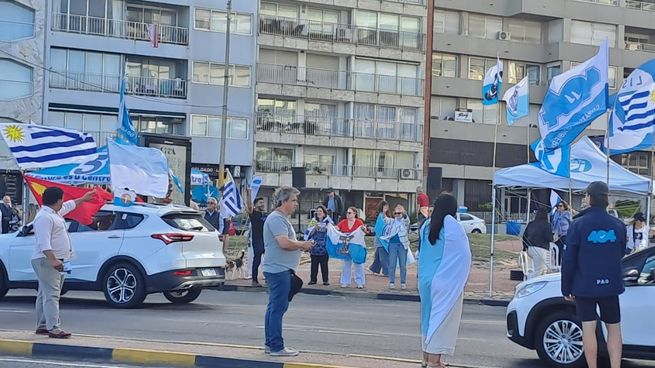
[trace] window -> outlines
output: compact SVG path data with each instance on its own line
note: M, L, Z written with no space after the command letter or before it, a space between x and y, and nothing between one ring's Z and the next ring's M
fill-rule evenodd
M170 226L177 229L185 231L212 232L216 230L208 221L204 219L202 215L196 214L191 214L173 213L175 214L164 215L161 219L165 222Z
M460 22L460 18L459 13L450 11L440 10L435 10L434 27L434 31L438 33L459 34Z
M464 205L468 207L469 211L481 211L485 210L480 205L491 202L491 182L482 180L472 180L466 179L464 187L465 193Z
M334 174L334 167L333 167L335 159L333 155L306 154L305 154L304 157L304 163L305 171L309 174L319 175Z
M469 216L471 215L464 214L460 214L459 217L460 221L469 221L473 220L473 217Z
M529 77L529 85L538 85L540 80L540 66L535 64L530 64L521 62L513 61L509 61L507 69L505 72L507 76L508 83L517 83L521 81L526 75Z
M456 55L436 53L433 53L432 75L438 77L457 77L457 61L458 59Z
M649 152L635 152L627 154L621 154L621 163L624 167L637 174L646 176L650 175L649 164L648 155L649 157Z
M197 83L217 85L223 85L224 81L224 64L218 64L216 63L193 61L193 82ZM230 65L229 70L229 85L237 87L250 87L251 83L251 71L249 66L234 65Z
M283 126L286 126L295 123L297 120L297 102L292 100L273 99L265 98L259 98L257 102L258 125L260 121L265 127L271 129L279 123Z
M258 145L256 148L256 170L260 172L290 172L294 162L294 148L263 147Z
M485 58L473 57L469 57L469 66L468 79L483 80L486 72L489 69L497 63L496 59Z
M115 223L114 229L119 230L126 230L135 228L144 218L144 216L140 214L128 213L119 213Z
M442 120L454 120L454 115L456 107L456 98L452 97L436 96L432 96L431 103L431 117Z
M617 81L618 67L614 66L609 66L608 73L608 84L610 89L616 89L617 87ZM579 62L571 62L571 68L572 68L580 64Z
M655 256L649 256L646 260L642 269L640 273L640 276L638 280L639 285L655 285Z
M468 99L467 102L466 108L472 110L473 116L473 122L477 123L496 124L498 121L498 104L490 105L483 105L481 100L476 100Z
M221 33L225 33L227 26L227 13L224 11L195 8L195 29ZM243 35L252 35L252 15L231 12L231 19L230 32L233 33Z
M154 133L159 134L182 135L187 135L185 129L185 119L181 117L146 116L142 115L131 115L131 120L133 125L138 132Z
M262 2L260 7L260 11L261 15L283 18L286 20L297 20L298 16L299 10L297 5L287 4L282 4L267 2Z
M49 86L52 88L59 88L90 91L119 92L121 73L121 56L117 54L113 54L97 52L52 48L51 51L51 68L53 72L50 75ZM130 77L140 76L132 72L129 61L127 71ZM138 81L134 80L128 80L128 91L131 91L132 82L134 82L135 88ZM152 75L146 75L146 77L152 77Z
M220 138L221 126L221 117L217 116L203 115L197 115L191 115L191 134L192 136ZM228 117L227 138L234 139L248 139L248 118Z
M554 64L549 64L547 67L547 78L549 83L553 78L561 73L561 65L560 63L556 63Z
M497 34L502 31L502 18L498 17L488 16L484 15L470 14L469 17L469 26L468 30L470 36L482 38L493 39L497 38Z
M403 64L390 62L365 59L356 59L354 69L355 81L354 90L397 94L420 95L422 91L417 79L417 65L409 64Z
M34 35L34 10L19 4L11 0L0 0L0 42L5 41L14 41L29 38Z
M92 223L88 225L79 224L77 228L77 232L105 231L115 230L114 226L116 215L112 212L101 211L92 217Z
M573 20L571 23L571 42L574 43L599 46L607 37L610 48L611 47L616 47L616 34L617 29L616 25L608 24L584 22L582 21Z
M9 59L0 59L0 101L5 101L14 100L30 96L33 94L32 68Z
M510 18L506 20L507 24L507 29L511 36L511 41L517 41L529 43L541 43L541 23L537 22L514 19Z

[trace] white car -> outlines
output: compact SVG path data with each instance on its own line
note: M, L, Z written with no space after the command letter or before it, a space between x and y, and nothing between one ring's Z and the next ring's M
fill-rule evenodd
M510 340L529 349L535 349L541 359L554 367L574 367L585 366L581 325L577 317L574 303L565 301L561 294L561 275L556 273L542 276L523 282L517 286L515 296L508 306L506 315L507 319L507 335ZM625 257L622 262L624 275L625 291L620 297L623 343L623 356L627 358L655 360L655 318L651 315L655 307L655 247ZM606 331L599 322L597 334L601 356L606 354Z
M467 233L481 233L483 234L487 232L486 227L484 220L473 215L466 213L461 213L457 212L457 219L464 228Z
M66 219L73 250L72 271L67 276L62 290L102 290L110 306L122 308L138 307L149 293L163 292L168 300L174 303L190 303L200 295L202 288L217 286L224 284L226 262L218 232L203 217L201 213L187 207L138 204L128 207L121 207L107 204L93 217L93 223L88 226ZM0 235L0 300L9 289L22 288L37 289L38 282L31 265L31 258L34 247L34 238L31 224L25 226L18 232Z

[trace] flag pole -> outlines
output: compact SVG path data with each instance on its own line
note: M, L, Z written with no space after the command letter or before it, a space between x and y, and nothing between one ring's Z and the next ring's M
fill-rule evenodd
M230 38L231 14L232 0L227 0L226 25L226 32L224 69L222 118L220 142L219 171L219 188L221 188L221 193L223 194L225 179L225 173L224 175L225 166L227 123L228 96L230 79L229 75L230 53Z
M612 109L608 110L606 114L607 118L606 131L606 135L607 139L605 140L607 144L606 149L606 183L609 189L610 179L610 141L609 137L610 131L610 123L611 113Z
M489 297L493 297L493 266L494 254L495 228L495 213L496 189L494 185L494 178L496 166L497 142L497 137L498 127L500 123L501 117L501 113L500 104L498 101L497 106L498 112L497 116L498 118L495 125L494 132L494 140L492 166L492 211L491 226L490 249L489 282Z

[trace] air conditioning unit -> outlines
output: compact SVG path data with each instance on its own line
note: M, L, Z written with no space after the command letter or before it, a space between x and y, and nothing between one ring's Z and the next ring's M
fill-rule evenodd
M633 51L635 51L639 50L639 44L637 43L633 43L629 42L628 44L627 42L627 49Z
M403 179L408 180L415 179L414 171L410 169L401 169L400 172L400 178Z
M511 34L508 32L503 31L499 31L497 34L497 39L502 40L511 40Z

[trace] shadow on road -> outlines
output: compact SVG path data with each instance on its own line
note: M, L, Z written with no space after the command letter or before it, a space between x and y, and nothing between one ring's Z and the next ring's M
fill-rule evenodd
M138 309L176 310L193 311L202 311L215 310L212 306L194 303L176 305L169 302L149 302L145 301ZM94 309L113 309L104 299L95 299L71 297L62 296L60 300L60 304L66 306L71 306L80 309L85 309L89 310ZM3 302L12 302L30 304L34 305L36 298L35 296L7 296L3 298Z

